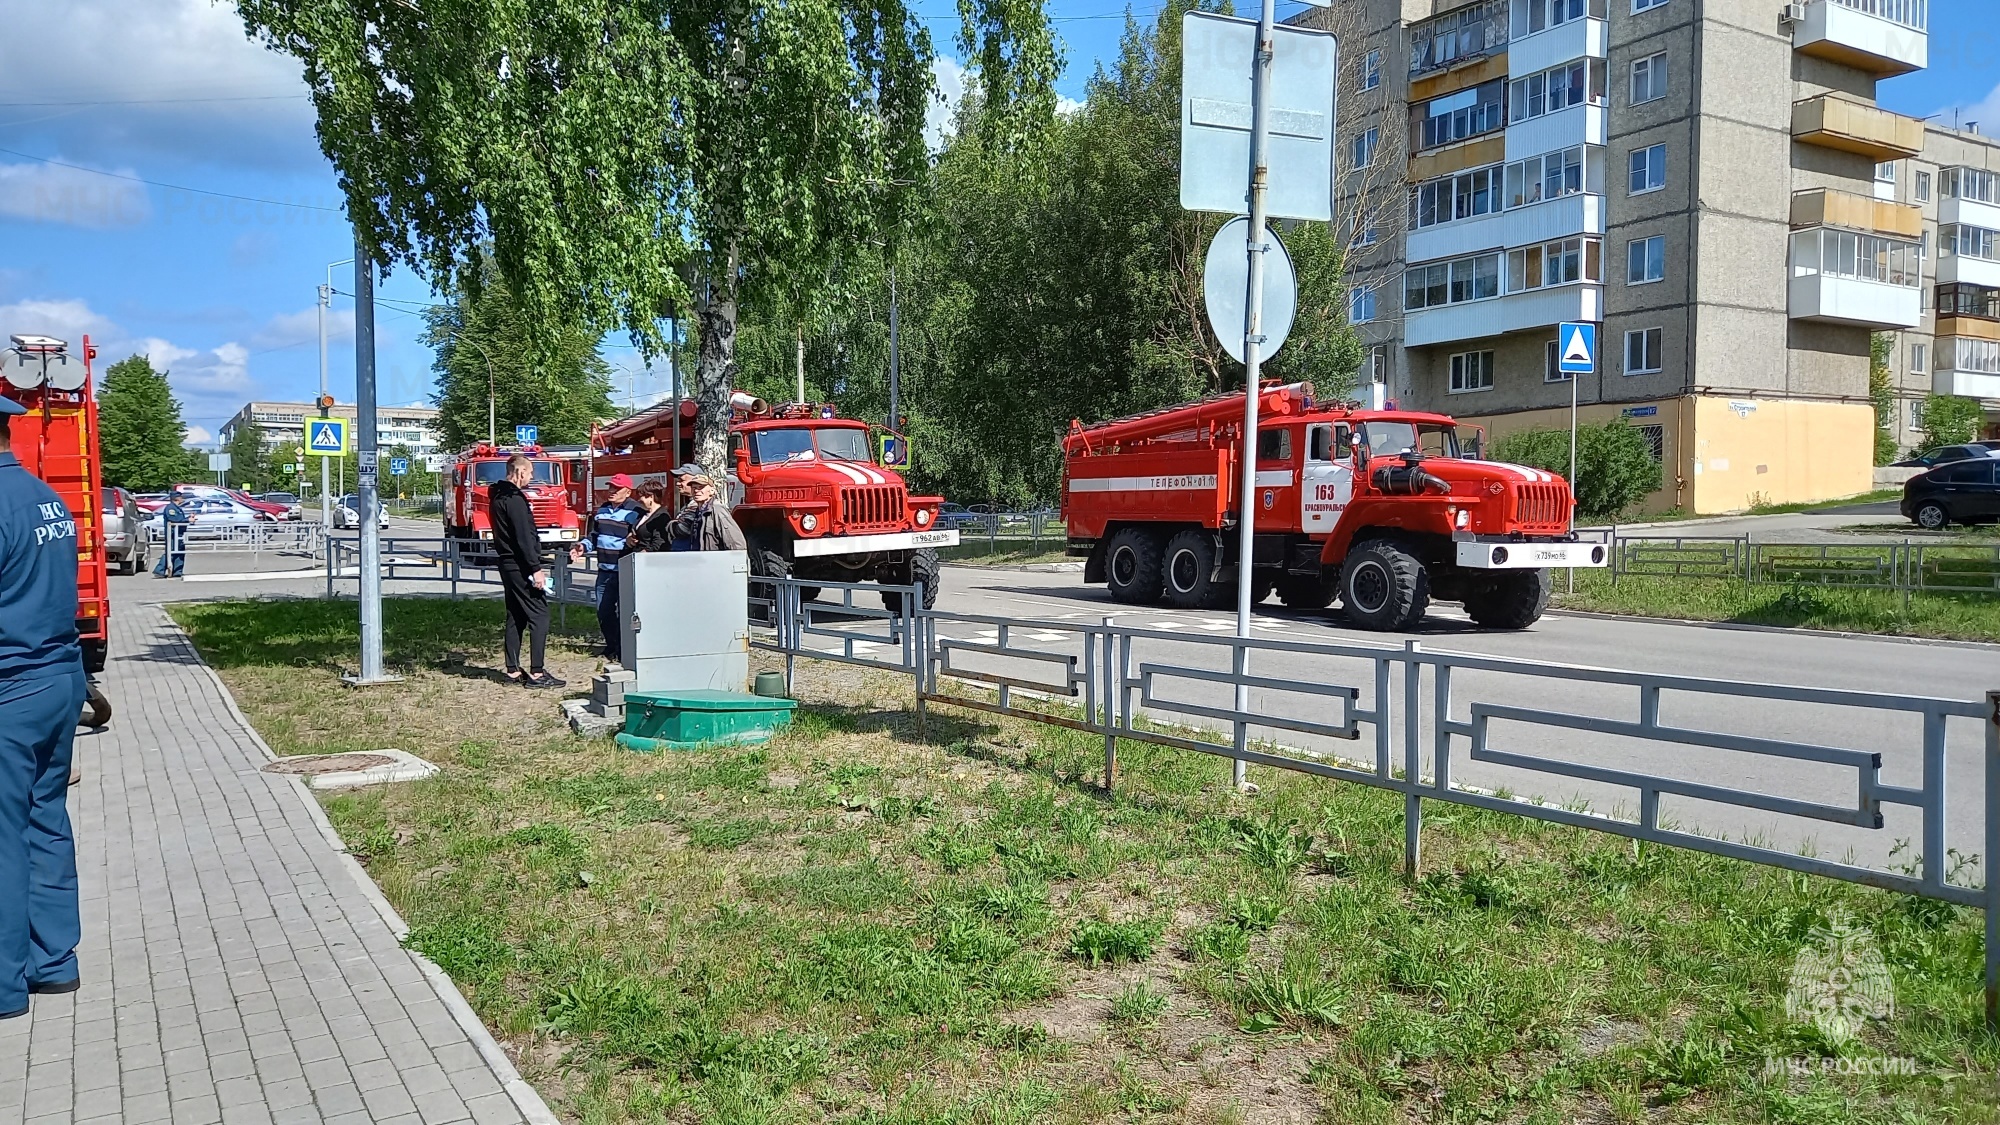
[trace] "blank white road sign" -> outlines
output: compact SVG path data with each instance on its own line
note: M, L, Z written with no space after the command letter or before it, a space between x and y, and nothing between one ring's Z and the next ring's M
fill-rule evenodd
M1181 205L1188 210L1248 214L1251 122L1257 22L1192 10L1184 15L1181 175ZM1332 33L1280 25L1275 27L1269 96L1267 217L1330 221L1331 201L1337 43Z

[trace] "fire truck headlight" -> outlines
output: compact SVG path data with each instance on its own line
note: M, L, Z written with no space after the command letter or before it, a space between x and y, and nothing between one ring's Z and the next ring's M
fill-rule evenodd
M1459 509L1456 513L1454 524L1456 529L1463 530L1469 527L1469 509Z
M819 521L816 514L808 513L800 517L800 526L808 532L816 530Z
M929 509L919 509L915 515L915 521L919 527L928 526L932 517Z
M1491 552L1491 563L1496 566L1503 565L1507 562L1509 555L1508 549L1503 546L1495 546Z

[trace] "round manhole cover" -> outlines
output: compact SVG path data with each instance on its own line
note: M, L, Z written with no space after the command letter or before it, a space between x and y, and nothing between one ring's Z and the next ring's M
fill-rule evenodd
M331 773L357 771L394 764L395 759L385 755L370 753L349 753L345 754L300 757L281 759L263 767L263 772L293 775L314 776Z

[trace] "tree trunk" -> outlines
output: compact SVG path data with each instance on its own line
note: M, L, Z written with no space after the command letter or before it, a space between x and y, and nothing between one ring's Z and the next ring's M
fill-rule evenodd
M698 330L698 352L692 396L697 404L694 435L694 459L718 484L718 496L726 506L730 501L725 480L729 465L728 438L732 413L730 403L736 371L734 360L738 313L733 284L735 255L733 246L726 275L732 280L727 289L711 281L702 288L696 311Z

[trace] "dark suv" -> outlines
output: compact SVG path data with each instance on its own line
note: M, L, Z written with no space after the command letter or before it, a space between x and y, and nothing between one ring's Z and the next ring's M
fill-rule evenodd
M1927 530L1941 530L1953 521L1969 525L2000 520L2000 458L1980 457L1941 465L1906 481L1901 507L1902 514Z

